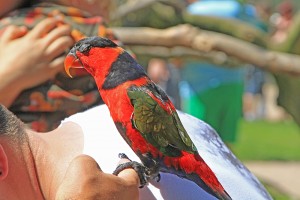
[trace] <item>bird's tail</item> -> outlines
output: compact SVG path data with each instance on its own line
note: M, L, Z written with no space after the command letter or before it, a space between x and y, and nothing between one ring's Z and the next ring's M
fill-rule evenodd
M204 190L208 193L217 198L223 200L231 200L232 198L230 196L222 186L222 188L218 187L220 189L216 189L210 186L208 186L208 184L204 182L198 174L192 173L190 174L186 174L182 176L182 177L192 181L195 183Z
M220 192L220 197L218 198L225 200L232 200L232 199L228 193L224 190L221 194Z
M193 154L194 157L197 162L195 163L197 163L195 167L195 172L201 180L200 182L204 182L213 193L213 195L222 200L230 200L232 199L228 193L226 191L222 185L219 181L215 174L211 169L205 162L201 157L199 154Z
M219 199L224 200L230 200L232 199L228 193L225 190L222 185L219 181L215 174L205 162L198 153L194 154L186 152L182 152L183 155L175 162L173 159L169 160L165 158L165 164L167 160L167 162L170 168L173 164L173 166L176 170L175 169L177 175L190 180L197 184L200 187L212 195Z

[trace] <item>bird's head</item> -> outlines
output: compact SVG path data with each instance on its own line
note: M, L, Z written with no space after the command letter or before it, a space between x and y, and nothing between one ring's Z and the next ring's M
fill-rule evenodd
M120 47L118 47L115 43L108 39L100 37L89 37L81 40L76 43L70 51L66 57L64 63L66 72L71 78L70 69L73 68L85 68L92 76L99 75L100 72L105 76L109 69L111 65L124 50Z

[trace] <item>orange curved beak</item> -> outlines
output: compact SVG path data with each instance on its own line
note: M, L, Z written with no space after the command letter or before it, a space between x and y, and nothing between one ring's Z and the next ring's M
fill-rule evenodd
M70 72L70 69L73 68L83 68L82 64L78 58L74 54L70 52L66 57L64 61L65 70L68 76L70 76L72 79L72 76Z

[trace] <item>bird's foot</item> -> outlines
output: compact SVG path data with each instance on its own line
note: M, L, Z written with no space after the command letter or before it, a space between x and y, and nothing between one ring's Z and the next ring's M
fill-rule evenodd
M123 153L120 153L119 156L119 158L124 158L130 160L130 162L123 163L118 165L116 169L115 169L113 173L114 175L118 175L119 173L125 169L131 168L134 170L135 170L139 177L140 181L140 188L143 188L148 182L150 177L147 172L148 171L147 167L146 167L142 164L135 161L133 161L127 157L127 155Z

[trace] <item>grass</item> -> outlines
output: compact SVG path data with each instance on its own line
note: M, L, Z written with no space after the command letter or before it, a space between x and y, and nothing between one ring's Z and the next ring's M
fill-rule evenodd
M245 161L261 160L266 161L270 160L289 161L300 161L300 128L295 122L291 120L279 122L258 121L248 122L241 119L239 132L238 139L237 143L231 146L231 149L240 160ZM283 193L270 185L263 183L271 195L275 200L289 200L291 199L288 195Z
M271 160L294 161L300 161L300 129L295 122L292 121L292 120L280 122L274 122L260 121L248 122L244 120L241 120L240 127L238 135L238 140L236 144L232 145L232 150L239 159L243 161L254 160Z
M290 199L292 198L287 195L279 191L273 187L269 185L262 182L270 194L273 198L275 200L292 200Z

